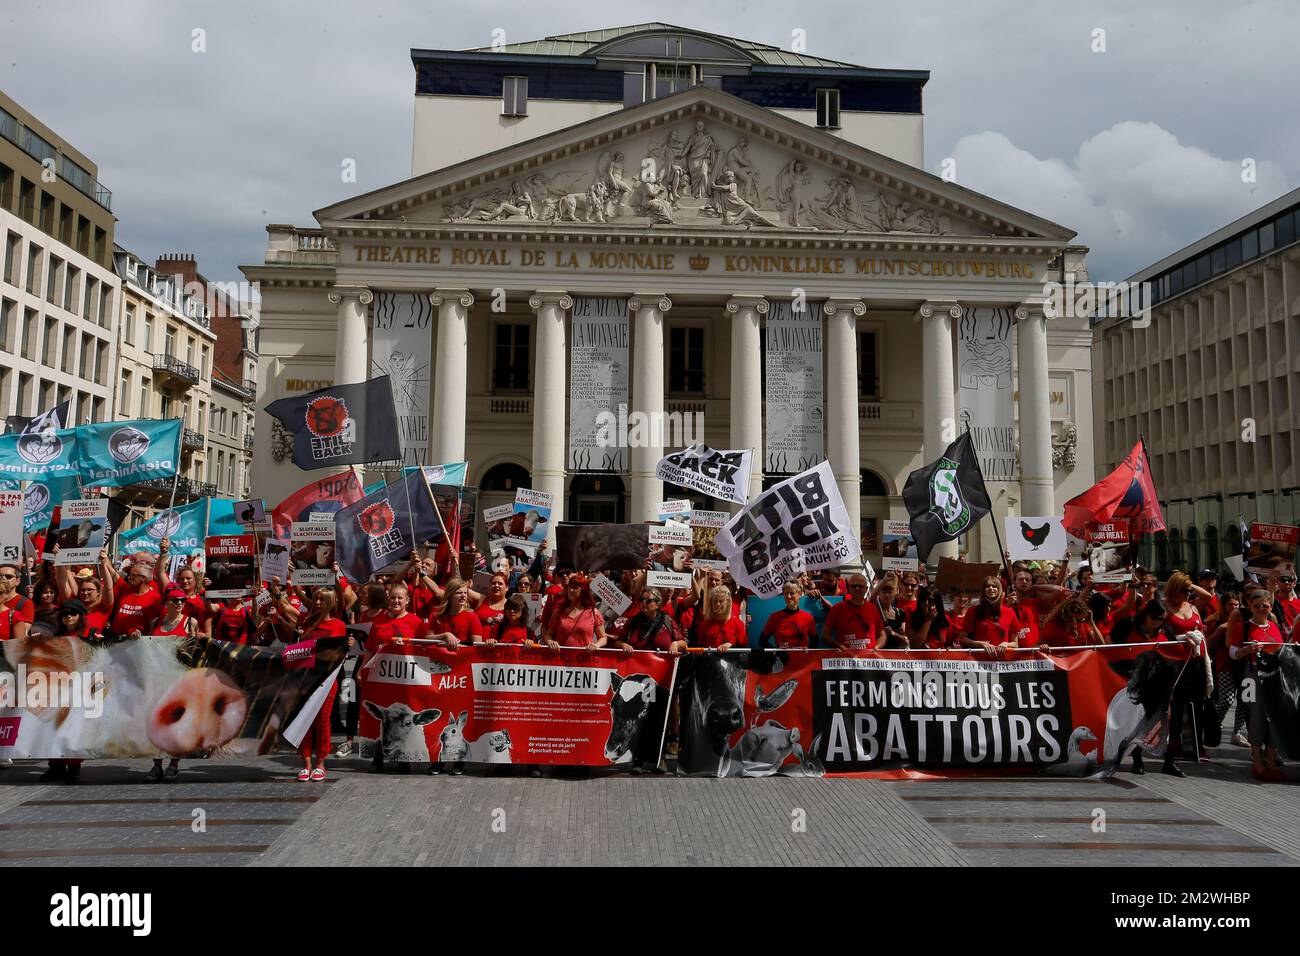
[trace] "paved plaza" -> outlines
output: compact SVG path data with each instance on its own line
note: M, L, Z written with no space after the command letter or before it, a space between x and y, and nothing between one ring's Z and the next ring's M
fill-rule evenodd
M1259 784L1250 777L1247 750L1229 746L1213 750L1211 764L1185 764L1187 779L1123 773L1110 782L1039 777L917 781L781 778L729 780L597 774L583 780L571 772L540 778L469 774L460 778L366 774L364 761L333 760L328 782L302 785L293 778L298 761L290 754L244 761L191 761L174 784L148 784L148 760L89 762L77 787L38 783L43 764L28 761L0 772L0 865L151 865L755 865L1284 866L1300 864L1300 785Z

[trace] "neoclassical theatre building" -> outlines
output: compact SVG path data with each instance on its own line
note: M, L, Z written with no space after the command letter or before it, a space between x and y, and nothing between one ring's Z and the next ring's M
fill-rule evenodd
M558 519L617 521L651 520L666 497L690 497L724 511L726 506L655 481L659 457L690 440L757 451L751 490L828 459L850 512L861 521L866 557L880 558L885 520L906 518L900 495L909 472L938 454L959 428L973 430L997 514L1045 515L1093 482L1090 340L1086 320L1044 316L1045 283L1087 276L1071 230L924 171L922 94L929 72L873 69L663 24L643 24L468 51L413 50L415 98L411 179L318 209L311 228L271 224L264 262L242 270L261 286L261 407L281 396L388 373L393 380L406 461L432 464L467 459L483 507L509 500L521 485L553 494ZM253 488L273 502L311 479L292 464L283 432L259 409ZM997 548L987 524L961 544L974 556L990 556Z

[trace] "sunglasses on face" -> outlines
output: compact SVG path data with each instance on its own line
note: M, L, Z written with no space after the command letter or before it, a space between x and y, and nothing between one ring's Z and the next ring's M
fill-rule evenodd
M643 599L642 604L645 605L656 605L661 603L659 599L651 598L646 598L648 599Z
M81 612L73 610L60 611L60 617L77 617L81 616Z
M16 580L17 575L11 574L4 574L0 575L0 579L7 580Z

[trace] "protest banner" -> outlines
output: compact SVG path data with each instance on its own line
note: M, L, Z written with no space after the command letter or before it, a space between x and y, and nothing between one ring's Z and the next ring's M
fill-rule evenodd
M658 503L656 507L657 517L660 522L672 521L690 525L693 506L690 500L671 500Z
M1057 516L1005 516L1004 521L1005 536L1011 560L1058 560L1066 557L1069 545L1069 536L1065 530L1062 517Z
M552 494L525 488L518 488L511 515L505 526L504 542L506 547L516 549L531 558L535 555L538 547L545 539L552 509Z
M24 543L25 539L24 520L24 502L25 496L23 491L0 491L0 562L18 564L24 560Z
M610 608L617 616L625 613L631 605L631 598L627 595L613 582L603 574L595 574L591 580L590 586L593 597L602 604Z
M236 502L232 505L233 520L239 525L250 528L264 525L267 519L265 508L265 502L261 499L250 499Z
M659 570L648 570L647 575L647 586L656 588L677 589L688 589L692 587L693 579L689 572L679 572Z
M214 757L246 757L274 752L280 729L301 717L310 722L319 708L308 710L308 701L329 676L343 652L342 638L317 641L315 667L304 670L287 670L278 651L205 638L149 637L107 645L74 637L47 638L6 641L6 658L14 670L0 670L0 758L83 759L210 755ZM52 688L58 688L54 705L67 712L60 720L48 720ZM211 718L178 720L171 715L191 709Z
M1130 544L1128 521L1113 521L1105 523L1087 523L1085 527L1088 561L1093 573L1093 582L1104 583L1124 582L1132 579L1133 548Z
M1002 565L996 562L973 563L951 558L940 557L938 563L935 586L941 594L947 595L955 593L976 596L980 595L988 578L999 576Z
M291 577L293 585L332 586L337 581L332 567L335 563L335 528L332 522L293 522L291 526L291 558L292 568Z
M885 520L884 525L884 533L881 563L882 570L915 571L919 569L919 561L916 542L913 538L909 522L903 521Z
M1250 527L1250 542L1246 552L1246 570L1258 574L1295 573L1297 545L1300 540L1300 528L1294 526L1254 522Z
M54 508L60 505L65 498L69 499L80 497L78 479L74 476L56 479L34 480L29 483L24 494L24 528L29 534L49 528Z
M308 470L331 466L395 460L401 457L401 444L391 380L387 375L363 382L335 385L304 394L285 397L266 405L264 410L276 419L293 438L292 462L300 468Z
M105 546L108 523L108 498L102 498L67 500L61 505L59 523L53 534L59 549L55 556L55 566L86 565L97 565L100 552Z
M78 466L81 481L84 486L119 487L131 485L147 479L171 478L177 475L180 460L182 427L181 419L152 420L143 419L84 425L77 428Z
M78 479L80 472L76 429L58 429L39 432L11 433L0 436L0 479L46 481L60 479Z
M335 518L337 559L344 574L353 581L363 582L390 565L404 560L424 542L442 539L442 525L427 484L417 471L379 489L338 512Z
M255 553L255 539L253 535L207 537L205 542L206 564L205 572L209 582L204 591L205 597L216 599L245 597L253 593L258 582Z
M556 529L556 565L582 571L597 572L607 570L644 570L648 554L647 526L643 523L630 524L576 523L560 522Z
M191 503L162 511L153 518L137 527L118 535L120 553L140 551L159 553L162 538L168 538L172 554L196 554L202 552L207 529L209 499L204 498Z
M718 551L726 556L735 582L764 597L778 595L784 582L806 570L843 566L861 557L858 529L852 526L828 462L824 462L770 488L740 511L717 536Z
M659 462L656 469L656 479L699 491L713 498L744 504L748 496L753 450L715 450L702 443L695 443L682 451L665 455Z
M681 695L681 753L678 771L691 775L726 777L789 775L937 776L981 770L1012 770L1082 778L1115 766L1135 744L1155 756L1162 755L1171 690L1189 657L1188 644L1168 643L1103 646L1047 656L1024 650L1005 660L992 660L981 652L911 650L905 653L801 651L690 655L681 666L693 692Z
M287 537L274 537L268 539L261 555L261 578L264 584L269 584L273 578L279 579L279 583L284 584L289 578L289 553L292 543Z
M383 646L363 671L364 697L358 741L361 757L373 756L378 748L387 761L415 761L606 766L646 761L657 763L662 746L677 660L651 652L605 653L573 649L559 651L511 644L475 645L452 651L434 644L409 643Z
M311 482L292 494L273 509L272 516L275 538L289 538L291 522L313 520L313 516L322 514L332 516L360 499L370 492L364 492L356 471L351 470L328 476Z
M1016 430L1012 397L1013 393L1012 330L1015 325L1011 307L965 307L956 325L957 419L964 432L969 432L985 481L1016 481L1019 477Z
M726 569L727 562L717 549L716 536L732 517L728 512L705 511L693 511L691 525L692 535L692 567L706 569Z
M421 293L378 291L375 296L370 354L371 376L390 378L401 449L401 463L406 466L419 466L428 462L429 422L429 393L432 339L433 307L427 294Z

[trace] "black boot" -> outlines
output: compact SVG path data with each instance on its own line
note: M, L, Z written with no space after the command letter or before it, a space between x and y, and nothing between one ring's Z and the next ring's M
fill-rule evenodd
M155 760L152 767L146 778L152 783L160 783L163 779L163 769L161 760Z
M1132 773L1136 775L1144 775L1145 773L1141 751L1135 750L1132 755Z
M384 771L384 761L381 753L377 752L372 761L368 769L368 773L382 774Z
M67 767L62 764L50 762L46 771L39 778L39 782L57 782L65 779L67 771Z
M78 763L67 766L64 782L69 785L74 785L78 783L81 771L81 767Z
M1162 771L1165 774L1180 778L1186 777L1185 772L1177 767L1172 757L1166 756L1163 764Z

